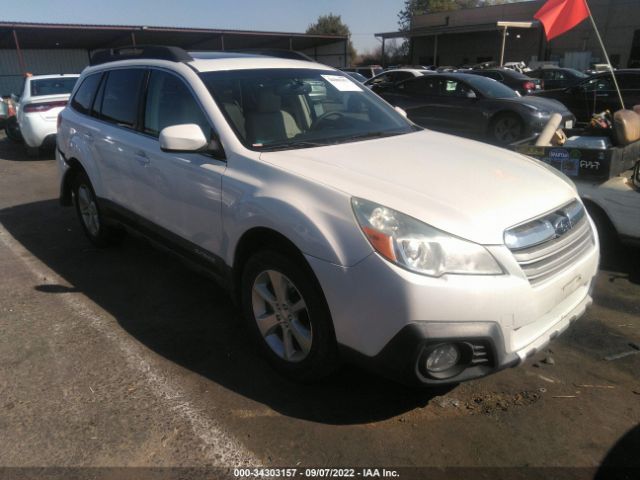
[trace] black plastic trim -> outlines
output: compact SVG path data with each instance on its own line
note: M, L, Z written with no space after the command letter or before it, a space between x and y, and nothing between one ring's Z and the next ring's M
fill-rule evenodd
M164 60L176 62L189 62L193 61L193 57L187 52L179 47L171 46L149 45L139 45L135 46L132 45L123 47L98 50L93 53L90 58L90 65L97 65L115 61L135 59L135 60L144 59L149 59Z
M128 230L143 236L159 247L177 255L188 262L193 268L200 270L212 277L222 286L228 290L232 290L232 267L228 266L221 257L189 241L129 210L107 199L98 198L98 202L107 222L121 226Z
M507 354L504 347L504 339L500 326L494 322L477 321L479 322L418 322L407 325L398 332L377 355L370 357L345 346L341 346L341 352L346 359L367 369L411 386L432 386L453 384L485 376L506 368L518 365L521 361L515 353ZM492 361L487 365L473 365L465 369L458 374L446 379L439 379L426 376L418 369L417 361L425 349L433 345L447 342L458 343L481 343L488 346Z

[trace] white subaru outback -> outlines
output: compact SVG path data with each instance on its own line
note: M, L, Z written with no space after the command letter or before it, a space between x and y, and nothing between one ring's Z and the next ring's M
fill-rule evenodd
M116 240L128 228L167 245L182 256L204 267L231 289L258 344L275 369L303 382L328 374L343 359L355 361L407 383L431 385L469 380L518 364L542 348L582 314L591 301L590 290L598 266L599 246L595 230L570 180L534 159L480 143L421 129L366 88L339 71L313 62L227 53L192 54L170 47L147 47L99 52L80 78L67 108L60 114L57 157L60 168L62 205L74 204L85 233L94 244L102 247Z

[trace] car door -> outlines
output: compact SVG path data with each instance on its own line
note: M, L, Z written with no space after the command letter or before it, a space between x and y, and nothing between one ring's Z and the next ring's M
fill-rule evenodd
M103 78L94 103L93 115L101 122L94 122L94 128L86 132L88 141L92 143L96 155L104 197L115 204L140 214L143 214L142 203L132 197L132 188L130 165L137 151L137 141L139 136L136 131L138 120L138 107L146 72L144 68L111 69Z
M393 78L394 76L392 72L388 72L377 76L369 80L365 84L373 91L379 94L384 91L393 86L394 82L395 83Z
M484 133L486 120L483 118L482 103L478 93L469 85L457 78L445 78L440 78L439 85L439 90L438 94L440 98L437 114L439 123L439 129L447 132L454 133L466 136L475 136Z
M587 110L586 114L587 120L591 115L607 110L613 112L621 108L617 92L610 74L604 74L593 78L583 84L583 88Z
M164 127L182 124L198 124L207 138L212 138L213 128L196 97L186 82L175 73L153 68L150 73L143 112L140 140L132 165L134 189L133 198L145 200L145 216L159 227L188 241L187 248L198 246L210 252L220 252L221 230L221 181L226 165L224 161L214 159L211 155L202 153L166 153L161 150L158 137Z
M439 102L443 100L438 95L440 82L437 76L430 76L417 77L398 84L389 92L381 95L394 106L399 106L405 110L409 119L422 126L434 129L442 129L438 117Z
M544 85L546 90L551 90L561 88L561 82L558 81L558 72L554 70L543 70L542 75L542 80L544 81Z
M640 105L640 74L633 72L624 72L615 74L620 88L622 92L624 102L627 109L631 109L636 105Z

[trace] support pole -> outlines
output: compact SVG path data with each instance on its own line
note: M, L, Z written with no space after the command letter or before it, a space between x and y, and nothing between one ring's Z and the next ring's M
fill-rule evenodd
M133 48L134 47L136 47L136 41L135 34L132 30L131 35L131 39Z
M438 34L434 35L434 44L433 61L433 65L437 67L438 65L437 57L438 51Z
M221 49L223 51L225 51L225 47L224 34L222 34L220 35Z
M505 46L506 48L507 27L505 27L507 26L503 27L502 38L501 48L500 59L500 66L502 67L504 64Z
M14 28L13 32L13 36L16 48L16 50L20 67L24 76L27 72L26 69L26 65L23 57L18 38L16 30Z
M596 34L599 43L601 47L607 64L608 64L615 87L617 91L622 109L625 109L623 98L615 75L614 70L607 53L603 42L591 12L590 8L585 0L585 4L587 8L591 22Z
M384 69L385 67L385 37L382 37L381 56L381 64Z

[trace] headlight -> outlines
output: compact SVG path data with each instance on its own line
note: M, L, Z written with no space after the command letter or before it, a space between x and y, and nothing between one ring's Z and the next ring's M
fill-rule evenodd
M537 112L537 116L541 118L551 117L551 111L541 110Z
M363 199L353 198L352 205L358 222L363 232L375 250L386 259L402 267L417 273L437 277L446 273L457 274L498 275L504 272L493 257L483 246L457 238L399 212Z

